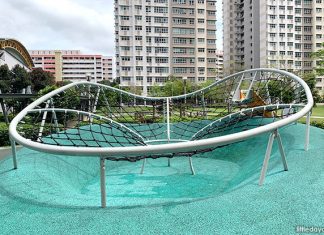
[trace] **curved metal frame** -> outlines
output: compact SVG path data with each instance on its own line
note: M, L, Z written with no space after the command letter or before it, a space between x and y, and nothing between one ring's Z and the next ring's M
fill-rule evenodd
M307 97L307 104L299 112L279 121L252 129L241 132L213 138L200 140L176 143L172 143L160 145L134 146L128 147L119 147L107 148L93 147L89 148L85 147L77 147L79 148L61 146L60 147L38 143L24 138L17 132L16 127L26 114L39 105L55 95L73 86L85 84L90 84L98 86L108 87L101 84L85 82L72 83L53 91L40 98L28 106L17 115L12 121L9 127L9 132L11 139L20 144L35 150L51 153L67 155L88 156L96 156L96 157L104 155L115 156L129 155L130 156L146 154L159 154L167 151L175 153L186 151L206 149L236 142L264 133L273 131L281 127L294 122L306 115L310 112L313 106L313 98L310 90L306 83L300 78L295 75L288 72L274 69L254 69L237 73L223 79L203 89L184 95L172 97L144 97L136 95L111 87L109 87L112 90L142 98L143 100L180 99L194 95L204 90L210 89L218 84L242 73L253 72L258 71L279 73L290 77L297 82L302 85Z
M264 133L271 133L268 144L260 177L259 183L261 186L264 180L271 152L274 139L278 139L279 148L285 170L288 169L281 139L278 130L279 128L295 122L307 114L305 146L306 151L308 148L309 136L310 114L313 104L313 98L310 90L306 83L299 77L288 72L274 69L263 69L261 68L244 71L234 74L214 83L207 87L197 91L183 95L171 97L143 97L115 88L96 83L84 82L72 83L53 91L38 99L21 111L12 121L9 127L9 134L12 145L14 168L17 168L15 142L34 150L55 154L100 157L101 202L102 207L106 207L105 172L105 157L134 156L168 153L177 153L194 151L217 147L240 141ZM52 108L40 109L36 109L36 107L49 99L53 96L61 92L74 86L84 86L85 84L90 85L109 88L111 90L145 100L165 100L167 107L167 127L168 135L166 144L123 147L83 147L57 146L35 142L22 137L16 130L19 122L30 112L53 111L72 111L67 109L56 109ZM298 112L287 117L272 123L252 129L236 133L207 139L183 141L179 140L175 144L170 137L170 128L169 105L169 101L190 97L208 90L221 83L242 74L243 78L245 73L252 73L265 72L277 73L289 77L302 86L306 95L307 100L307 104L284 104L261 106L245 110L236 114L253 112L253 110L265 109L268 107L287 108L296 107L303 108ZM192 174L195 175L191 157L189 157L189 162ZM209 124L206 128L216 122L223 120L226 116ZM91 116L101 117L92 113L82 112ZM145 162L145 158L140 172L143 173ZM113 120L105 117L106 120L113 121ZM196 137L193 134L192 138ZM170 167L170 160L168 164Z

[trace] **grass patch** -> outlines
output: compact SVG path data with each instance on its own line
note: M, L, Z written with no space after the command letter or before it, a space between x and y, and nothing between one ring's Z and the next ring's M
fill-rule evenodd
M324 120L324 107L322 104L321 106L317 106L313 108L312 112L312 116L316 116L323 117Z

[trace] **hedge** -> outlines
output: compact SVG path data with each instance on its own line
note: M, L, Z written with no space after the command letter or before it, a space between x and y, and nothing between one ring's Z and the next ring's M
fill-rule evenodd
M8 146L10 145L9 134L9 127L6 123L0 122L0 146ZM23 137L24 136L28 136L30 137L35 136L35 126L34 126L31 124L20 124L18 127L18 132L20 133L24 133ZM43 133L47 134L50 133L49 128L46 128L45 126Z

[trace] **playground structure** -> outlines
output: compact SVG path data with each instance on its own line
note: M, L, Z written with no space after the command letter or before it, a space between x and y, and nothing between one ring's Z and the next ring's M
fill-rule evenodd
M307 114L305 149L308 150L310 113L313 103L311 92L306 83L300 78L288 72L272 69L253 69L234 74L203 89L184 95L172 97L144 97L136 95L111 87L95 83L83 82L69 84L50 93L40 98L28 106L16 116L10 125L9 131L12 145L14 168L17 168L15 142L32 149L55 154L98 157L100 160L101 206L106 207L105 160L120 161L143 161L141 173L144 173L146 158L155 158L166 157L170 167L172 157L188 156L191 173L195 174L192 156L253 137L263 133L269 133L270 135L259 182L262 186L265 177L274 139L278 142L280 152L285 170L288 169L284 150L279 132L281 127L294 123L300 118ZM34 126L33 132L25 133L19 126L28 122Z

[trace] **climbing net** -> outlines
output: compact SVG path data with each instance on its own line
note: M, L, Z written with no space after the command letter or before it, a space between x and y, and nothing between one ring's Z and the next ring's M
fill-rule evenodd
M309 102L308 87L298 77L286 72L270 69L257 69L237 73L200 90L185 95L173 97L143 97L118 89L100 84L85 82L73 83L52 92L37 100L18 115L11 127L11 134L16 141L35 149L51 152L97 155L104 155L107 159L135 161L145 158L170 157L181 155L191 156L197 153L208 151L254 135L253 131L273 123L277 123L272 129L288 124L284 120L293 116L289 123L294 122L304 114L299 114L302 109L305 114L308 110L303 109ZM244 138L222 141L221 137L246 132ZM212 140L205 144L203 140Z

